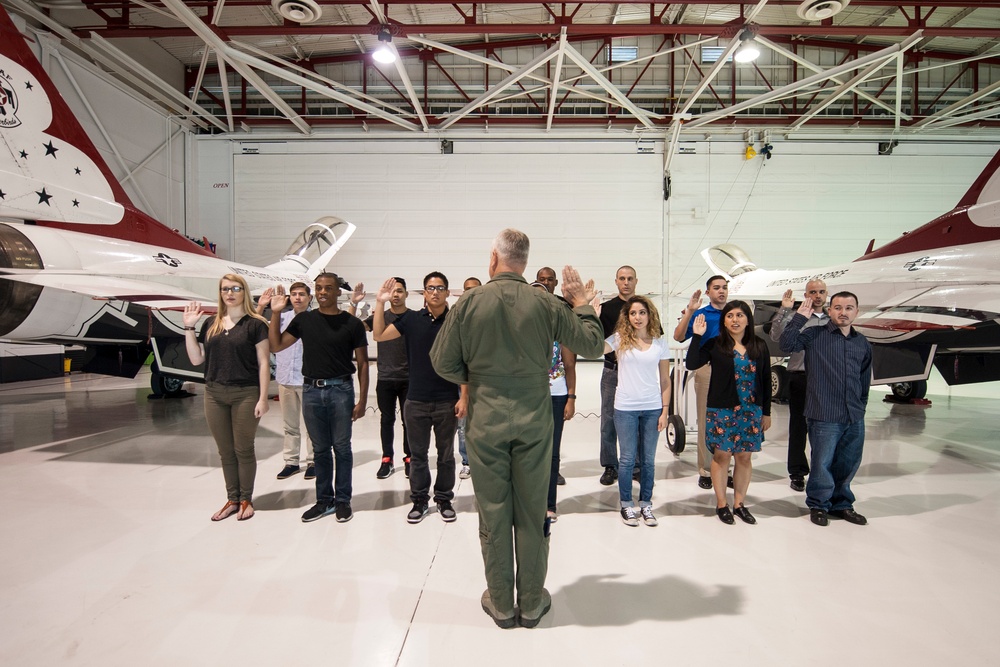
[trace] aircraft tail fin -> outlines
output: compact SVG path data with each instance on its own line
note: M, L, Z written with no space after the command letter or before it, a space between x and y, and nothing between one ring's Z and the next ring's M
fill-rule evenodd
M202 254L212 254L184 236L168 228L136 208L35 56L5 9L0 8L0 127L3 131L0 137L0 173L3 177L0 216L34 222L38 224Z

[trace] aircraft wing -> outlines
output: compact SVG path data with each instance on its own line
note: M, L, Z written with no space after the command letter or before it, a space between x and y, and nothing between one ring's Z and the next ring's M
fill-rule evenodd
M199 302L214 309L216 304L204 300L203 296L177 286L148 281L107 276L81 272L57 272L56 271L6 272L0 278L80 294L98 300L114 300L127 301L158 310L167 309L181 309L190 301Z
M873 311L861 315L856 323L860 327L891 331L924 331L952 329L970 327L989 321L1000 320L1000 291L994 282L970 285L942 285L905 292L881 304Z

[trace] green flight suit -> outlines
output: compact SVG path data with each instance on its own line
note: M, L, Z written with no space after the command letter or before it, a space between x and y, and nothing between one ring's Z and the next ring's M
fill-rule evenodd
M468 385L469 395L466 436L480 521L480 535L488 589L495 607L502 613L513 613L515 582L521 614L539 615L542 605L542 590L547 572L548 542L545 527L553 432L553 419L548 377L553 341L558 341L584 357L597 358L603 353L603 329L591 305L570 310L551 294L528 285L522 276L514 273L497 273L489 283L466 292L451 310L430 352L435 371L445 380Z

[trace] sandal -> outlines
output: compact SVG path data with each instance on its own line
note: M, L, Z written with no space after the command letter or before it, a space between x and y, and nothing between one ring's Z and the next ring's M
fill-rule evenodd
M211 521L220 521L234 514L239 510L240 504L235 501L227 501L227 503L217 512L211 517Z
M251 501L241 501L239 504L239 515L237 518L238 521L243 521L248 520L254 516L255 513Z
M741 503L739 507L734 508L733 513L744 522L751 525L755 525L757 522L755 518L743 504Z
M726 506L716 509L717 515L722 522L728 525L734 524L734 520L733 516L727 504Z

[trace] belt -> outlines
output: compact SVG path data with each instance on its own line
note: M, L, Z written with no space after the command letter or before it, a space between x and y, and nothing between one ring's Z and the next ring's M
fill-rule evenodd
M604 363L604 367L613 370L617 370L618 366L617 362L612 362L605 360Z
M790 374L803 374L803 375L807 372L803 370L801 371L786 371Z
M303 384L317 388L321 388L334 385L350 379L349 375L324 379L318 379L303 377Z

